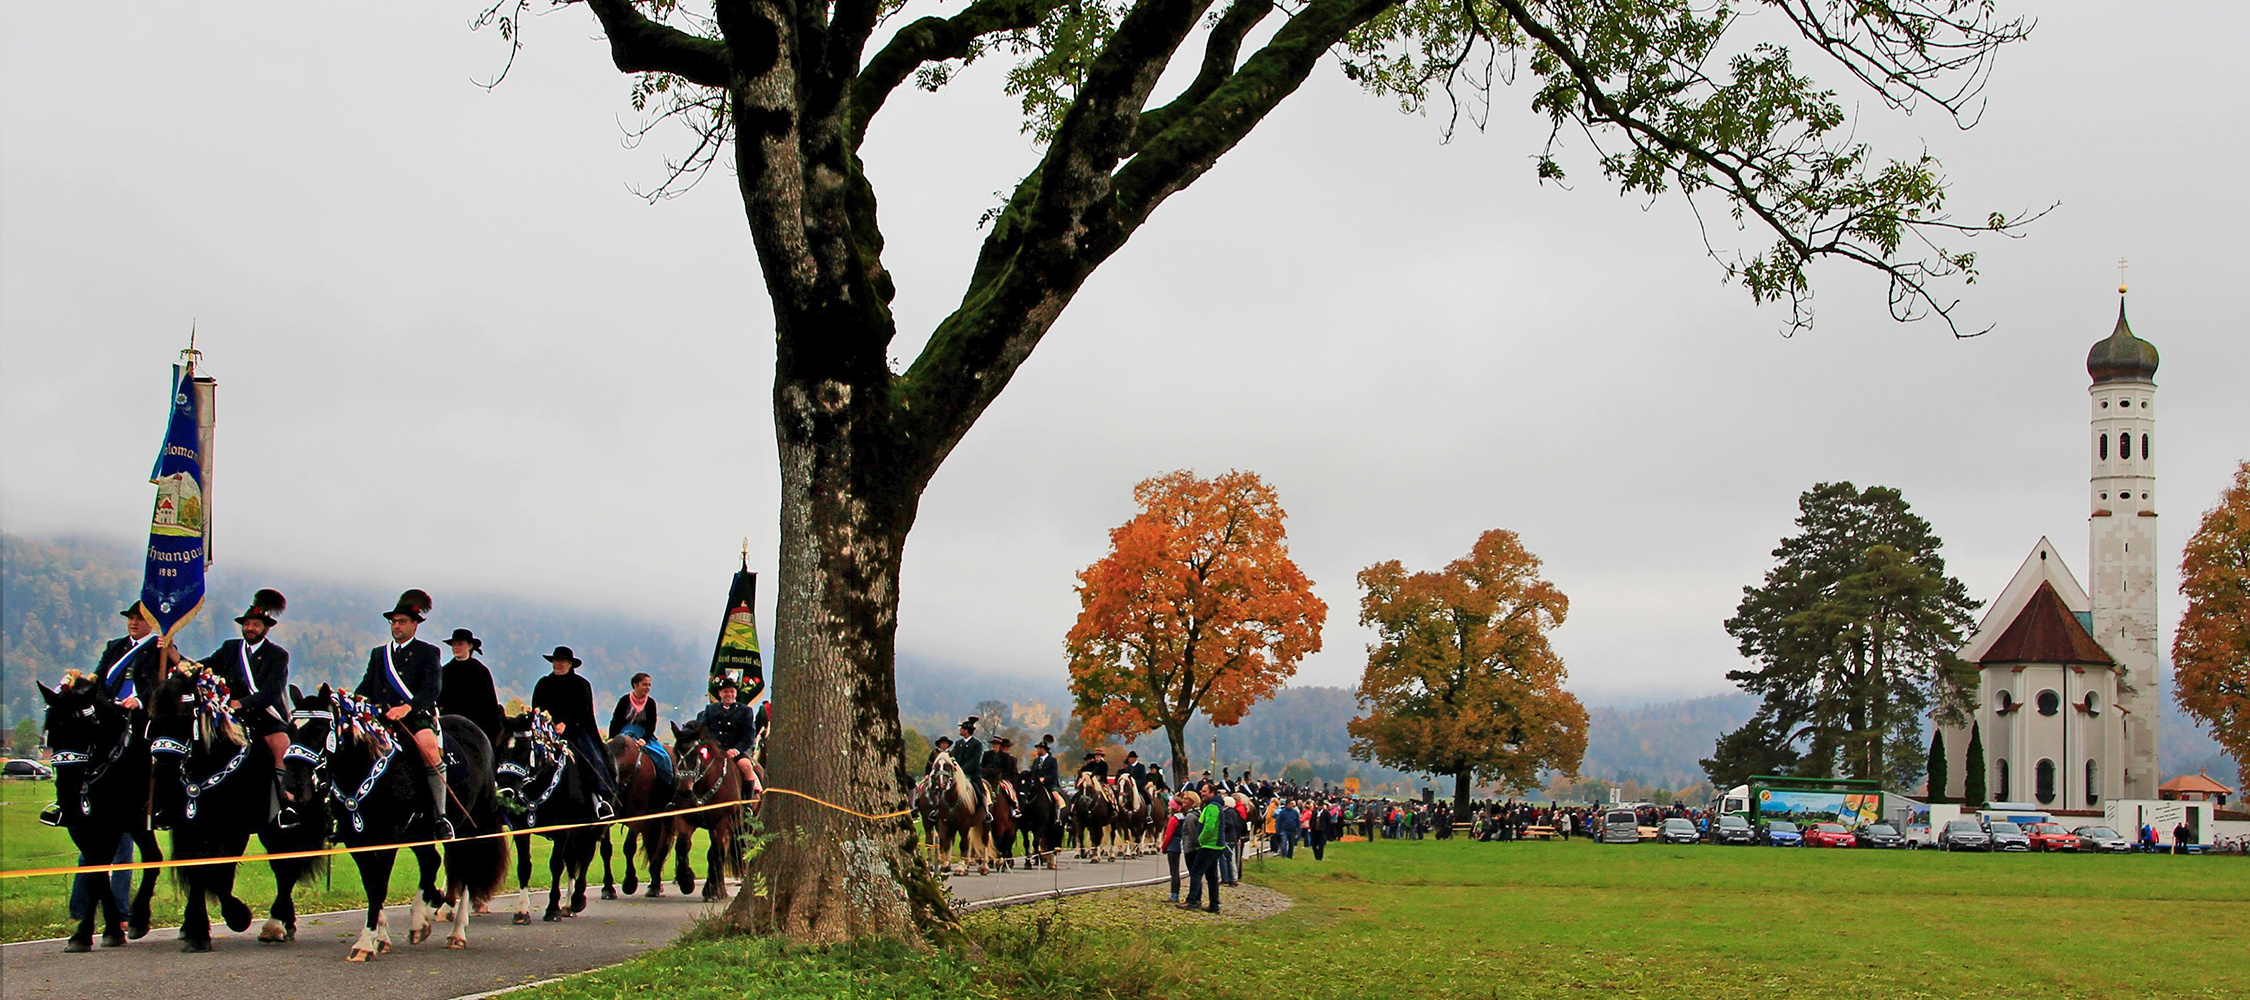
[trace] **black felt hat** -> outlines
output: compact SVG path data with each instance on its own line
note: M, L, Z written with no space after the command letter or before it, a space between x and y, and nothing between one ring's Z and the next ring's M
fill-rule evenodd
M584 664L577 658L570 647L558 645L551 654L547 655L543 658L552 663L557 662L568 661L574 669Z
M277 623L276 616L287 608L286 598L279 591L271 589L261 589L255 592L250 608L241 616L234 619L238 625L253 619L262 620L269 628Z
M383 618L407 617L418 623L425 621L425 615L431 610L433 603L429 595L420 589L410 589L402 593L394 609L384 613Z
M958 728L973 732L976 728L980 718L976 716L970 716L961 722Z
M469 628L456 628L449 638L445 640L448 644L465 642L470 644L474 651L481 652L482 646L481 640L475 637Z
M144 617L144 608L142 602L137 599L118 613L121 618L133 618Z

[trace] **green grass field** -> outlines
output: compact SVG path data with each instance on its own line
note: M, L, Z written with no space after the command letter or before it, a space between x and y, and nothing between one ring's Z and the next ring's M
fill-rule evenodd
M76 854L65 831L37 823L37 813L52 799L53 783L10 781L0 785L0 871L74 865ZM76 928L67 915L67 878L49 877L0 879L0 940L13 942L66 936ZM357 869L347 857L334 858L329 877L297 891L296 902L299 914L355 908L364 905ZM257 920L263 922L274 894L272 870L261 861L239 866L235 894L249 904ZM152 922L161 927L177 926L185 904L169 871L160 873L152 899ZM392 902L406 902L418 880L418 867L403 853L393 873L388 899ZM546 885L547 841L534 837L534 885ZM263 853L254 836L248 852ZM158 834L169 855L169 834ZM621 878L623 871L621 858L616 869ZM514 885L512 866L508 886Z
M1711 998L1846 997L2250 997L2241 958L2250 952L2250 863L2235 857L2003 855L1532 843L1514 844L1424 841L1342 845L1320 864L1308 856L1253 865L1248 880L1294 897L1293 909L1255 922L1209 920L1151 903L1096 897L974 915L967 926L985 954L975 959L949 951L920 955L885 946L794 951L757 939L694 940L540 990L538 997L572 1000L659 993L671 1000L820 997L977 998L1473 998L1586 996Z

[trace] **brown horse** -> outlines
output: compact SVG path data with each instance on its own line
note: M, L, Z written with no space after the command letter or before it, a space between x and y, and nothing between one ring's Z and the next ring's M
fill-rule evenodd
M643 851L648 871L648 898L663 896L662 868L673 847L674 825L671 819L635 819L639 817L670 810L678 791L676 782L664 781L653 754L644 751L638 741L622 736L610 739L608 748L616 767L616 786L622 791L617 818L626 826L623 848L626 869L622 892L632 896L640 885L634 857L636 846ZM604 827L600 848L604 872L602 899L617 899L616 889L612 888L612 844L608 829Z
M961 870L956 874L966 874L969 864L975 864L979 875L988 873L991 854L985 822L976 805L977 795L976 780L970 777L950 755L939 755L932 773L932 783L935 793L934 824L932 828L937 846L939 870L950 873L952 866L950 854L956 838L964 840Z
M1019 801L1014 783L1003 779L986 783L988 788L990 821L988 831L988 837L995 866L1002 871L1012 871L1014 866L1014 844L1019 828L1018 811Z
M685 730L673 724L678 785L672 808L735 804L736 808L713 808L674 817L676 886L683 893L695 891L695 877L689 858L695 831L701 829L709 834L706 874L702 896L706 901L727 899L726 878L740 874L744 861L739 837L745 801L740 773L726 753L701 727L692 723Z
M1103 861L1114 853L1110 840L1116 816L1116 803L1104 778L1082 770L1076 777L1070 807L1073 825L1081 832L1077 857Z
M1112 823L1112 841L1127 858L1138 857L1143 851L1147 822L1145 791L1130 775L1120 775L1109 779L1114 794L1116 813Z

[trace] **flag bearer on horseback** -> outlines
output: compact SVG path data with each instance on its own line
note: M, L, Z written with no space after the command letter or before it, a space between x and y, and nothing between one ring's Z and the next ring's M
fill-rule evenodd
M753 715L749 707L739 703L739 683L731 677L722 677L716 684L715 696L720 700L707 705L698 716L697 721L714 742L723 749L740 774L745 795L755 786L752 767L755 755L757 732Z
M146 755L146 731L148 713L140 695L153 693L162 676L164 655L159 651L161 641L137 599L118 614L124 619L127 635L110 641L100 657L95 673L101 695L129 713L131 741L128 751ZM40 812L39 821L50 826L61 826L62 808L59 803L51 803Z
M287 700L289 677L289 653L277 643L268 640L268 633L287 606L285 597L275 589L256 590L249 609L235 619L242 637L228 640L200 662L223 680L229 696L228 707L247 735L264 743L273 757L274 779L269 812L280 817L284 826L296 826L292 797L282 783L287 771L283 761L291 742L289 717L295 706Z
M434 836L442 840L454 839L454 831L445 815L447 802L445 771L434 717L442 690L442 669L438 647L416 638L416 630L433 604L427 592L412 588L402 594L393 610L384 614L390 625L391 641L371 650L367 671L353 692L373 704L395 727L411 736L424 767L432 808Z
M614 785L614 769L596 721L591 683L575 672L583 663L568 646L559 646L545 657L552 665L552 673L537 680L530 703L533 710L545 710L554 723L556 732L565 738L594 794L594 812L596 820L608 820L614 817L618 797Z
M985 746L974 734L979 720L977 716L969 716L959 725L960 738L954 745L951 752L965 775L975 776L982 774L984 766ZM989 820L990 814L986 788L981 781L972 781L977 796L976 811Z

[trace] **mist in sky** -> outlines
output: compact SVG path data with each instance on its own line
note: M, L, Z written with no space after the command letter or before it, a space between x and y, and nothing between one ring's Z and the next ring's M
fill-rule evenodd
M1583 697L1632 702L1721 691L1739 658L1720 625L1791 526L1798 493L1825 479L1897 486L1945 540L1950 569L1988 600L2044 534L2086 580L2087 350L2116 320L2119 258L2129 258L2133 329L2160 349L2157 461L2166 567L2250 447L2250 343L2241 320L2250 96L2233 67L2250 30L2243 5L2041 3L2033 40L2002 54L1977 128L1855 103L1880 154L1943 158L1963 218L2059 205L2021 240L1976 239L1982 280L1962 292L1962 340L1938 323L1893 324L1877 277L1841 266L1818 269L1818 326L1784 338L1785 315L1722 283L1694 218L1679 201L1619 198L1581 140L1563 142L1569 182L1540 186L1532 168L1548 132L1524 88L1498 90L1489 129L1444 138L1444 115L1407 116L1326 68L1099 272L934 480L907 550L899 638L902 657L1060 680L1075 577L1130 512L1133 483L1174 468L1256 470L1281 492L1294 554L1331 608L1324 651L1305 661L1298 683L1354 684L1365 655L1354 573L1385 558L1439 567L1493 526L1517 530L1573 603L1556 642ZM145 530L168 365L194 325L221 392L213 516L220 559L434 593L499 590L711 629L745 537L754 567L770 571L777 542L771 319L732 178L722 170L679 199L644 202L684 135L624 141L637 118L590 15L575 6L530 19L525 50L497 89L502 41L467 27L476 4L267 4L0 5L0 528L132 538ZM902 360L959 298L989 209L1037 160L994 56L937 93L903 90L876 121L866 150L899 291ZM1756 250L1766 239L1711 215L1711 243ZM2181 606L2167 577L2165 643Z

